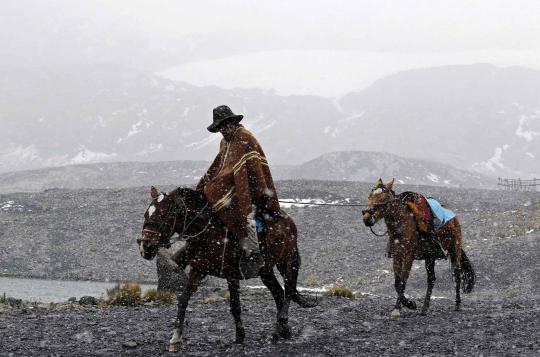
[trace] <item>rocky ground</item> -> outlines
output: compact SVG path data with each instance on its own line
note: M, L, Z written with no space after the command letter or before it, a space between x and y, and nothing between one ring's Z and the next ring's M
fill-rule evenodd
M400 321L389 320L388 313L393 299L385 297L368 297L351 300L342 298L320 299L320 306L310 309L301 309L293 304L291 308L290 323L293 330L293 338L273 343L271 339L275 309L269 292L243 294L243 318L247 333L245 344L241 347L234 344L234 324L222 295L223 291L200 293L191 304L187 316L183 354L191 356L225 355L274 356L341 356L346 355L401 356L440 355L477 356L531 356L540 354L540 306L533 300L494 301L490 300L466 300L462 312L454 312L452 301L445 299L435 299L429 316L421 316L415 311L406 311ZM25 356L65 355L74 356L101 355L112 356L174 355L166 351L175 313L175 307L147 307L137 308L86 308L63 311L27 310L16 310L0 314L0 356Z
M336 283L349 287L363 297L355 300L339 299L322 299L319 307L307 311L293 305L290 318L294 331L293 339L273 345L269 340L274 313L273 301L266 291L247 288L262 284L256 280L243 283L244 320L248 331L245 347L239 349L233 345L233 323L224 300L223 282L208 278L205 290L198 294L188 313L186 352L190 355L228 354L271 355L392 355L540 355L539 316L540 194L530 192L513 192L425 187L396 186L398 192L411 189L440 199L459 215L464 233L465 249L477 271L477 285L472 294L463 296L464 311L454 313L452 285L449 263L439 260L431 314L427 318L410 311L398 322L387 319L394 300L393 281L390 261L384 257L385 239L374 236L361 222L360 207L315 207L286 209L296 222L300 233L299 242L302 258L300 286L322 289ZM140 259L134 242L140 231L143 213L149 200L146 187L122 190L52 190L40 193L0 195L0 271L19 276L106 280L140 279L155 282L155 263ZM104 309L92 308L62 311L12 309L0 313L0 354L29 355L76 355L99 354L112 355L165 354L174 315L174 307L145 306L137 309L115 308ZM282 198L321 198L328 201L350 199L364 204L370 185L359 183L287 181L277 183ZM425 291L425 273L422 262L414 264L406 292L419 302ZM381 232L386 229L381 225L374 228Z

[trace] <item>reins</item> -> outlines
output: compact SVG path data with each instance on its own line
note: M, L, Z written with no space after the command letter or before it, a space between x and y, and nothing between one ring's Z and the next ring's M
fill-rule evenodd
M208 201L205 205L200 211L199 210L193 219L192 219L186 224L188 212L187 206L183 197L180 197L184 211L183 227L181 232L179 234L181 240L182 238L189 239L194 238L202 234L207 230L211 222L209 218L207 223L203 229L197 233L192 235L188 235L185 233L189 228L194 221L201 216L207 207L208 205ZM176 205L176 198L175 203ZM174 233L174 228L173 231Z
M379 234L374 231L372 226L369 227L371 231L375 236L382 237L388 234L388 230L387 229L384 233L380 234Z

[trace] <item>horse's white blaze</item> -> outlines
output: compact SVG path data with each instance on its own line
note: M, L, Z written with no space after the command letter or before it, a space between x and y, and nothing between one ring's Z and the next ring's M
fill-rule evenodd
M149 216L151 216L155 213L156 209L157 208L153 205L152 205L148 208L148 212Z

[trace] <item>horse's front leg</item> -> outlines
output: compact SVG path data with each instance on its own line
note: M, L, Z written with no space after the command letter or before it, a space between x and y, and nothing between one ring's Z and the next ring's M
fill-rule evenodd
M227 279L228 287L230 294L230 310L233 316L235 322L236 330L236 344L242 344L244 340L245 336L245 331L242 323L241 316L241 307L239 289L239 279Z
M201 281L204 277L204 275L194 270L191 270L188 276L188 280L186 286L184 290L178 297L178 304L177 317L174 326L173 335L170 340L169 351L171 352L175 352L179 351L182 347L182 336L186 310L189 300L191 296L197 289Z
M408 250L394 254L394 264L395 289L398 295L395 306L391 313L391 319L398 319L401 315L401 309L402 305L410 309L416 309L416 303L413 301L406 298L404 292L410 271L414 258L414 250Z
M435 275L435 259L431 258L426 258L425 262L425 266L427 275L427 289L425 298L422 310L420 315L426 315L429 308L431 296L435 281L436 280Z

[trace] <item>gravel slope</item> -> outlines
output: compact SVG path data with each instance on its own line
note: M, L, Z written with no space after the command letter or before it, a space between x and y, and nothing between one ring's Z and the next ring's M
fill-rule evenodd
M274 345L269 342L275 312L271 296L264 290L247 289L247 285L262 285L255 279L243 283L244 320L248 333L246 346L239 350L231 344L234 334L232 318L224 301L224 281L208 279L204 290L197 294L189 309L186 348L187 355L233 354L268 355L540 355L539 315L540 195L535 193L397 186L398 192L411 189L439 198L459 215L464 232L465 248L477 271L477 284L472 294L463 296L464 311L454 313L452 283L448 262L439 260L431 312L428 317L420 317L417 312L406 312L400 321L390 321L388 317L395 295L390 261L384 257L385 239L373 236L360 221L360 207L349 208L335 207L292 208L287 210L297 223L300 234L299 241L303 264L300 273L300 285L320 288L339 282L366 296L353 301L342 299L322 299L319 307L307 311L292 304L290 320L295 333L292 340ZM155 280L155 263L145 261L139 257L134 243L148 199L146 187L126 190L47 191L42 193L1 195L0 202L14 201L12 210L0 210L0 271L17 275L60 278L125 280L139 277L149 281ZM14 310L0 313L0 355L100 355L120 355L165 354L176 308L155 306L136 309L86 309L71 311ZM358 183L324 182L287 182L277 184L282 198L321 198L327 200L342 200L347 198L364 202L370 185ZM426 278L422 262L416 262L405 292L419 301L425 292Z
M275 313L273 302L268 293L243 295L243 317L247 335L245 345L241 347L234 344L234 323L228 311L228 304L222 299L212 303L203 303L200 298L192 303L187 315L187 326L184 333L185 339L184 354L190 356L225 355L282 356L324 356L363 355L383 356L398 355L408 356L431 355L484 355L495 356L510 355L531 356L540 354L540 308L536 302L528 301L512 302L466 301L462 312L454 312L451 301L439 298L433 302L431 314L424 317L415 312L406 312L400 321L388 319L388 309L393 299L375 297L352 300L337 298L321 300L320 306L306 310L293 305L291 309L290 322L293 332L292 339L274 344L270 339ZM115 308L102 310L95 308L63 312L13 312L0 314L1 356L16 355L65 355L76 356L99 355L173 355L166 352L176 309L172 307L145 307L141 308Z

